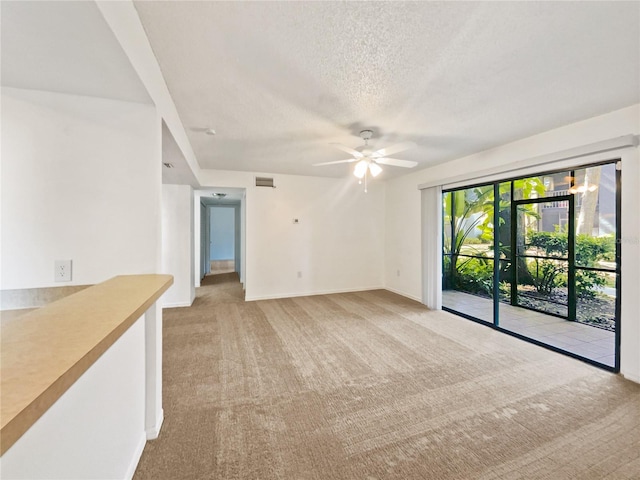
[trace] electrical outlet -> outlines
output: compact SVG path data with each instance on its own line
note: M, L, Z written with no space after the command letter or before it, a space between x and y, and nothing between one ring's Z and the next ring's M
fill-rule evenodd
M56 282L67 282L72 280L72 260L56 260L54 264L54 276Z

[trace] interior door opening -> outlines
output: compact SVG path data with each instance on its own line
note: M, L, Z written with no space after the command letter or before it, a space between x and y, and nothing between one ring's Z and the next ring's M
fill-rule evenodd
M236 271L236 212L239 208L239 205L213 205L208 208L210 235L209 236L209 273L214 274L230 273Z
M198 192L200 211L199 235L196 235L196 247L195 251L199 253L197 262L200 282L207 276L233 272L237 273L241 283L245 286L245 227L244 229L246 200L245 190L237 188L219 188L214 191L207 190Z

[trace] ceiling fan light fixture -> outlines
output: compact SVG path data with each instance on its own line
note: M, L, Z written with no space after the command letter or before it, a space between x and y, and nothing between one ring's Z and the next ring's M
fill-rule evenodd
M376 163L372 161L372 162L369 163L369 168L370 172L373 177L377 177L382 171L382 168Z
M358 178L362 178L364 177L368 167L368 162L365 160L360 160L356 165L354 169L354 175Z
M361 130L360 137L364 140L364 144L356 148L352 148L338 143L332 143L332 145L340 150L351 154L352 158L342 160L323 162L314 164L314 166L321 166L355 162L355 167L353 171L354 176L359 179L360 184L364 178L365 192L367 191L367 178L369 173L372 177L376 177L384 170L379 164L405 168L412 168L418 165L418 162L391 158L388 156L406 150L415 146L414 142L404 142L376 150L369 145L368 141L373 137L373 130Z

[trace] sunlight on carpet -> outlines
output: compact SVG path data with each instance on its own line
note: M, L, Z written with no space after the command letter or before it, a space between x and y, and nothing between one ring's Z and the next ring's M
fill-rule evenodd
M236 274L208 276L192 307L164 310L164 424L159 438L147 444L134 479L492 479L608 479L640 478L640 386L604 371L443 312L429 311L421 304L383 290L263 301L245 302Z

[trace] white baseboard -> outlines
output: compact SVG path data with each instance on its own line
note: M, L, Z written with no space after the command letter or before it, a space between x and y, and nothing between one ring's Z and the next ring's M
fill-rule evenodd
M308 296L333 294L340 293L347 293L363 291L384 289L384 286L370 286L368 287L356 288L338 289L291 293L256 296L246 296L244 301L252 301L277 299Z
M413 295L406 294L406 293L389 287L385 287L385 291L386 290L412 300L418 301L418 302L422 303L422 302L421 298L413 296Z
M124 477L127 480L132 480L145 447L147 440L144 433L142 433L137 446L133 453L133 457Z
M189 307L193 304L193 300L190 302L179 302L167 303L163 303L162 308L172 308L185 307Z
M635 383L636 383L640 384L640 376L636 376L632 374L625 373L621 373L621 374L623 377L624 378Z
M154 425L146 429L146 440L153 440L158 438L163 423L164 417L164 413L163 409L161 409Z

